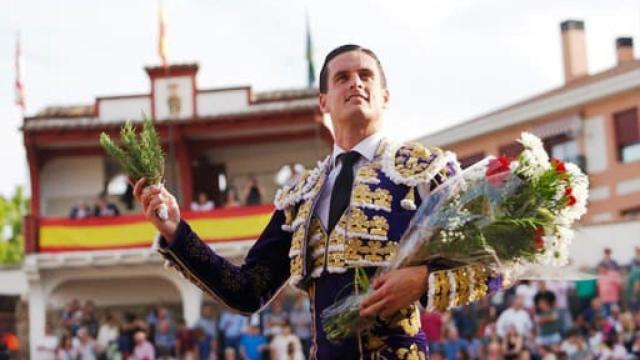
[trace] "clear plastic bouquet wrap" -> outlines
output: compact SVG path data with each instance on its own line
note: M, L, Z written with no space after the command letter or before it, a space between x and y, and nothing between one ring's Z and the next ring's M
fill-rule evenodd
M488 157L438 186L423 200L407 230L400 241L398 250L387 267L379 269L378 273L404 267L427 264L430 269L450 269L473 264L490 273L507 276L511 283L524 273L528 267L541 265L559 267L567 264L569 246L574 234L570 226L585 213L588 193L588 178L576 165L549 158L540 139L530 133L523 133L519 140L524 149L513 162L504 157ZM323 326L330 340L339 341L372 324L374 320L360 318L358 314L361 302L371 291L363 269L356 269L356 284L359 289L357 293L326 309L322 314ZM433 297L429 296L427 309L439 309L443 307L433 305ZM430 276L430 292L437 286Z

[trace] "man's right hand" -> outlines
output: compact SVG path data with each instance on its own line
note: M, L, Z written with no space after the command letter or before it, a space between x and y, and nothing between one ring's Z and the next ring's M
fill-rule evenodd
M145 187L146 182L146 178L141 178L134 186L133 193L136 199L141 205L146 218L153 224L168 242L173 242L180 219L180 211L175 197L168 192L163 185ZM156 212L163 203L168 208L168 219L164 221L158 218Z

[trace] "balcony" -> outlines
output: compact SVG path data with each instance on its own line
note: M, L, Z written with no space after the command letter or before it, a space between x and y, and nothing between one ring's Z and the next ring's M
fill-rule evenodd
M150 247L158 231L141 215L132 215L104 218L73 219L63 218L38 218L28 215L25 219L25 227L26 253L51 253L81 251L113 250L120 249L143 248ZM192 228L205 242L214 244L245 240L256 240L266 226L274 209L272 205L242 207L201 212L183 212L182 217L188 221Z

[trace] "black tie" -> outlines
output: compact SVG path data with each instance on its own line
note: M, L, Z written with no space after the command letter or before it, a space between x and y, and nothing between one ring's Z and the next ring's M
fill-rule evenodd
M361 155L355 151L350 151L339 155L337 159L341 160L342 167L337 177L332 190L331 195L328 228L328 232L330 233L349 204L350 194L354 179L353 166Z

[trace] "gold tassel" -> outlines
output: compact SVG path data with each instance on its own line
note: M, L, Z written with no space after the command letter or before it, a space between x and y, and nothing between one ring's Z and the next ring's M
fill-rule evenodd
M407 210L412 210L412 211L417 209L415 202L415 187L410 187L410 188L405 197L401 202L402 209L403 208Z

